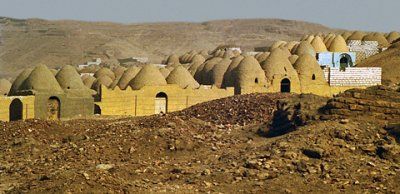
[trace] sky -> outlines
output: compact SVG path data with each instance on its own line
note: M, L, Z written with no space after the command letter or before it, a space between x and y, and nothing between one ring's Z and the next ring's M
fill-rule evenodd
M30 18L38 18L54 20L66 19L90 21L106 21L124 23L167 22L175 21L196 22L223 19L258 18L275 18L300 20L322 24L331 27L352 30L379 31L387 32L395 30L400 31L400 0L140 0L28 0L0 0L0 16L12 17L21 19Z

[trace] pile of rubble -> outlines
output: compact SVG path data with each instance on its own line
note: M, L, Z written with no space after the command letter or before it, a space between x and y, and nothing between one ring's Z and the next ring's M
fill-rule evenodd
M251 94L229 97L199 104L174 114L184 118L195 118L218 125L237 125L242 126L252 124L257 124L270 121L276 108L276 104L278 100L290 98L295 95L280 93L275 93L271 94Z
M355 116L355 115L372 116L388 120L400 120L400 92L391 89L383 86L375 86L377 87L372 87L365 90L359 89L355 89L349 90L337 96L329 101L326 107L326 113L332 115L338 115L342 117Z

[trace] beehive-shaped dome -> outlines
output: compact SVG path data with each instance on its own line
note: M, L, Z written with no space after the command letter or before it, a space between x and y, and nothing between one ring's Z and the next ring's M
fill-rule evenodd
M278 52L272 52L268 59L261 64L262 69L265 71L267 79L271 81L274 77L274 75L283 75L287 74L287 71L292 69L294 70L289 60L285 56Z
M213 57L200 66L199 67L196 72L194 78L201 84L206 85L210 85L212 84L211 75L211 71L215 65L219 63L222 59L223 58L217 57Z
M299 55L299 56L303 54L309 54L313 56L317 55L316 54L314 49L310 43L306 41L302 41L296 49L294 53L293 54Z
M58 72L58 70L54 69L50 69L50 70L53 74L55 76Z
M292 55L288 58L292 65L293 64L297 61L297 59L300 57L298 55Z
M94 91L99 91L99 90L101 86L102 85L108 88L112 84L113 80L108 76L104 75L104 76L97 78L93 84L91 89L96 90Z
M201 55L199 54L195 54L197 55L193 55L195 56L193 57L191 62L193 63L197 63L195 62L200 63L204 63L205 62L205 58Z
M355 31L351 36L349 36L347 40L349 41L350 40L359 40L359 41L363 40L363 39L366 34L362 32L359 31Z
M303 93L313 93L318 95L329 96L330 94L329 90L329 86L326 80L325 79L324 74L320 66L314 57L310 55L306 54L300 56L299 57L295 64L293 65L296 70L297 71L300 82L300 86L302 94Z
M167 78L171 72L169 69L165 68L161 68L159 69L161 73L164 77L165 78Z
M235 80L233 73L237 67L244 58L244 56L240 55L234 58L233 58L226 71L224 75L224 77L222 87L234 87L234 78Z
M261 63L265 61L268 57L270 54L270 52L265 52L261 53L257 56L255 57L259 63Z
M90 88L88 89L92 88L93 84L96 80L97 79L91 76L87 77L87 78L83 80L83 84L88 88Z
M81 75L81 79L82 81L90 77L92 77L88 74L83 74L85 75Z
M190 88L194 89L199 87L200 86L198 83L189 72L187 69L181 66L178 66L170 73L166 80L168 84L177 84L179 87L184 88Z
M324 43L327 48L329 48L334 39L335 39L336 35L334 34L330 34L324 39Z
M103 76L107 76L112 80L114 80L116 78L114 72L112 71L108 68L102 67L104 68L102 68L97 71L96 72L94 75L95 78L99 78Z
M296 45L300 43L296 41L291 41L289 42L284 46L291 52L292 52L292 51L295 46Z
M311 44L311 43L315 37L312 35L308 36L305 40L306 41Z
M227 57L223 59L212 68L211 73L211 83L219 88L221 88L223 83L224 76L231 62L230 58Z
M28 77L21 86L20 90L31 90L39 92L48 93L61 93L63 92L60 86L52 72L44 65L40 65L35 67Z
M166 61L166 64L180 64L179 58L178 55L174 54L170 55Z
M242 88L247 87L262 86L266 85L266 79L265 74L263 70L258 62L254 57L250 56L247 56L243 58L243 59L233 71L232 73L234 78L234 86Z
M349 48L347 46L346 42L341 35L337 35L333 41L332 42L329 48L329 51L332 52L349 52Z
M271 51L276 48L278 48L283 45L287 44L287 42L285 41L277 41L273 43L270 47L269 51Z
M9 92L9 95L16 95L16 94L21 87L23 83L29 76L32 71L32 69L31 68L27 68L18 75L14 81Z
M345 33L344 31L341 35L347 42L347 39L353 34L351 32L347 31Z
M379 33L375 33L373 34L369 34L365 36L364 35L363 41L377 41L380 46L386 47L390 44L389 43L385 37L381 34Z
M145 65L133 79L129 84L133 90L138 90L145 86L160 86L167 85L167 83L165 79L159 70L154 65L148 64L149 65Z
M128 86L130 82L139 72L141 68L140 68L136 66L131 66L133 67L129 67L124 73L119 80L117 85L120 89L125 90Z
M80 76L74 67L70 66L71 65L66 65L57 73L56 78L61 88L65 90L66 89L85 89L85 87L82 81Z
M326 46L321 38L322 37L316 36L311 43L311 44L313 47L315 51L315 52L319 53L323 52L327 52L327 50Z
M120 78L121 78L124 73L124 72L128 69L122 66L117 66L119 67L116 67L113 71L115 75L115 77L119 79Z
M10 91L12 85L11 82L5 79L0 79L0 95L8 95L8 94Z
M389 33L387 37L387 41L390 43L391 43L400 38L400 33L395 31L393 31Z

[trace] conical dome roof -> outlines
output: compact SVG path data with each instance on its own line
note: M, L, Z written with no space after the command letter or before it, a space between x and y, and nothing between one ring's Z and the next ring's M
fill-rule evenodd
M52 72L44 65L40 65L35 67L28 77L21 86L20 90L33 90L39 92L43 92L47 93L47 92L51 93L55 93L59 92L59 93L63 92L60 86Z
M222 59L223 58L217 57L213 57L200 66L196 72L194 78L200 83L204 85L210 85L212 84L211 75L211 71L215 65L219 63Z
M268 58L261 64L262 70L263 68L266 72L267 69L273 66L279 66L279 64L290 64L290 62L286 56L286 55L282 50L276 49L273 51L272 51ZM269 65L270 67L268 67Z
M75 68L69 65L66 65L57 73L56 78L61 88L65 90L66 89L84 89L85 87L78 73Z
M400 38L400 33L395 31L393 31L389 33L387 37L387 41L390 43L391 43Z
M180 64L179 58L178 55L174 54L173 54L169 56L166 62L166 64Z
M389 45L389 43L385 37L382 34L378 33L374 33L376 34L369 34L365 36L364 35L363 41L377 41L380 46L384 46L385 47Z
M169 69L165 68L161 68L159 69L161 73L164 77L165 78L169 77L168 76L171 72Z
M122 66L119 66L115 68L113 72L114 72L116 78L120 78L124 73L124 72L128 69Z
M292 65L293 64L297 61L297 59L300 57L298 55L292 55L288 58Z
M8 95L8 94L10 91L12 85L11 82L5 79L0 79L0 95Z
M344 32L341 34L343 38L347 41L347 39L353 34L351 32L347 31L345 32Z
M273 43L270 48L269 51L271 51L276 48L278 48L283 45L287 44L287 42L285 41L277 41Z
M108 68L102 67L104 68L102 68L97 71L96 72L94 75L95 78L99 78L103 76L107 76L111 78L111 80L114 80L116 78L114 72L113 72Z
M347 40L362 40L365 35L365 33L359 31L355 31L350 37L349 36Z
M188 71L187 69L181 66L178 66L170 73L166 80L168 84L176 84L180 86L182 88L190 88L194 89L199 87L200 86L198 83Z
M315 58L315 57L306 54L300 56L294 65L293 65L296 70L297 71L300 82L301 90L302 93L316 93L320 95L330 95L329 89L329 85L325 79L324 74L320 66Z
M223 83L222 87L234 87L234 78L235 80L233 73L237 67L244 58L244 56L240 55L234 58L233 58L226 71L224 75Z
M268 57L270 54L270 52L264 52L262 53L256 57L257 61L260 63L264 62Z
M165 79L159 70L154 65L148 64L143 67L135 77L129 84L134 90L138 90L145 86L160 86L167 85L167 83Z
M327 50L326 46L321 38L322 37L316 36L311 43L311 44L316 52L319 53L323 52L327 52Z
M87 78L83 80L83 84L88 88L90 89L90 87L91 89L93 84L96 80L97 79L91 76L87 77Z
M221 89L224 77L224 76L231 62L230 58L224 58L212 68L211 73L211 83Z
M254 57L250 56L246 56L238 65L234 70L232 73L235 81L234 85L237 87L249 87L258 86L256 85L262 86L266 84L266 79L265 74L263 70L258 62Z
M88 75L90 74L85 74L81 76L81 79L82 81L92 76Z
M18 75L14 81L12 85L10 90L9 95L16 95L18 91L21 87L23 83L29 76L32 71L32 69L31 68L27 68Z
M291 41L289 42L284 46L291 52L292 52L292 51L295 46L296 45L300 43L296 41Z
M306 41L302 41L296 49L294 53L292 54L300 55L305 54L309 54L313 56L317 55L316 54L314 49L311 44Z
M313 35L309 35L311 36L308 36L306 40L304 41L306 41L311 44L311 43L315 37Z
M120 89L125 90L128 86L130 82L139 72L141 68L140 68L136 66L131 66L133 67L129 67L124 73L119 80L117 85Z
M194 55L194 57L192 58L192 62L190 63L196 63L196 62L200 63L204 63L205 62L205 58L201 55L199 54L198 54Z
M349 52L349 48L347 46L346 42L341 35L337 35L333 41L332 42L329 48L329 51L332 52Z
M104 75L101 77L97 78L95 82L93 83L92 88L94 90L99 91L101 85L103 85L108 88L112 84L113 80L108 76Z
M321 72L322 74L322 70L319 64L315 58L315 57L312 56L307 54L302 54L304 55L299 56L297 60L294 64L293 66L300 75L300 73L304 74L304 73L312 75L312 74L316 72Z
M53 74L55 76L58 72L58 70L54 69L50 69L50 70Z

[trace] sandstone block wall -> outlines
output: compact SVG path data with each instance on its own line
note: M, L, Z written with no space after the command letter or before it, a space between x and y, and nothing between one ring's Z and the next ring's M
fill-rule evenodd
M382 69L378 67L351 67L344 70L344 71L339 68L327 68L323 69L325 78L328 82L331 87L342 86L363 87L370 86L381 85L381 81Z

